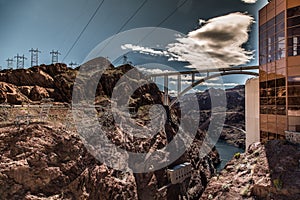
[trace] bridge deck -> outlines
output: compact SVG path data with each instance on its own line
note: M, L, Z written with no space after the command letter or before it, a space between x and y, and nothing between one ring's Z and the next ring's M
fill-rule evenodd
M150 77L155 77L164 76L181 75L196 74L201 73L214 72L218 72L235 71L252 70L259 69L259 66L244 66L246 67L241 67L223 68L210 69L202 70L198 70L180 71L168 72L153 74L149 74Z

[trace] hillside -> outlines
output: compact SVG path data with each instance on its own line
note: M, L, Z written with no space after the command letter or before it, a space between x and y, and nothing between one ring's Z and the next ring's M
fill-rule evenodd
M232 159L219 174L211 179L201 199L205 200L210 199L218 200L233 199L238 200L247 199L252 200L257 199L292 200L296 200L300 199L300 168L299 164L300 156L300 146L283 141L273 140L264 145L260 143L255 143L251 145L246 153L242 154L236 154Z
M70 103L71 97L71 91L74 79L79 69L71 69L62 64L34 67L29 69L0 71L1 87L1 103L24 104L24 107L13 107L5 113L6 119L0 123L0 150L1 154L0 163L1 167L0 178L1 197L5 199L130 199L177 199L183 195L190 199L199 199L209 179L215 172L215 165L218 161L218 154L215 149L203 158L199 160L199 154L203 139L205 135L205 131L198 130L191 147L185 150L182 155L169 165L170 168L184 162L190 162L192 166L192 176L182 184L174 184L164 189L158 190L169 184L166 172L167 168L141 173L124 172L113 169L96 159L91 153L98 152L103 156L111 154L111 149L104 149L96 142L100 139L93 129L87 129L86 134L93 134L83 140L81 135L76 131L72 117L66 118L69 108L60 109L53 107L46 119L39 118L39 107L27 108L25 103L39 104L42 98L54 98L53 104L60 102ZM120 125L115 124L110 108L112 90L117 82L125 73L134 67L126 65L115 68L111 65L105 72L97 85L97 90L95 96L95 102L101 109L96 110L99 122L104 130L107 138L115 145L130 152L155 152L162 149L177 135L178 128L177 123L177 110L170 110L171 118L167 120L165 125L152 137L146 138L137 137ZM155 84L147 84L137 89L130 101L130 106L135 109L136 117L130 118L123 116L122 112L118 112L118 117L129 123L133 123L147 131L146 125L149 121L149 110L147 105L156 104L161 104L162 95ZM158 154L149 160L147 156L141 159L140 163L158 163L169 159L163 154ZM26 121L16 123L16 117L21 116L33 116L32 120L26 125ZM174 144L177 150L182 148L182 142L186 138L181 138L180 142ZM118 152L114 152L112 158L115 162L119 162ZM136 81L144 81L143 75L136 74ZM104 59L93 60L100 65ZM189 127L184 127L186 134ZM93 82L93 76L88 79ZM85 119L88 125L89 119Z
M221 103L222 105L226 105L226 115L224 123L222 132L221 133L220 138L228 143L240 148L245 148L245 132L242 130L245 130L245 88L243 85L239 85L233 88L225 90L226 98L226 102ZM198 101L200 112L200 119L202 124L206 122L211 116L211 95L217 96L223 94L224 90L211 88L202 92L196 93ZM183 98L183 106L190 106L191 111L193 108L193 104L190 103L192 94L186 94ZM200 126L203 130L207 130L208 126Z
M58 64L44 65L27 69L7 70L0 71L0 103L19 104L33 103L38 104L43 98L50 98L54 100L54 102L62 102L71 103L73 84L79 69L68 68L65 64L56 63ZM227 110L225 124L220 138L231 144L241 148L245 148L245 133L240 130L245 130L245 109L244 86L237 86L234 88L226 90L227 106ZM112 64L108 68L108 73L104 73L98 85L96 101L100 102L109 99L114 86L124 72L133 68L129 65L125 65L115 68ZM201 93L196 93L198 100L201 113L201 118L202 122L206 121L210 115L211 104L209 91L213 90L213 93L218 93L218 89L213 89L213 88ZM143 98L141 102L148 102L147 98ZM185 95L184 99L189 100L189 95ZM154 97L158 97L158 95L150 93ZM156 91L151 89L148 91Z

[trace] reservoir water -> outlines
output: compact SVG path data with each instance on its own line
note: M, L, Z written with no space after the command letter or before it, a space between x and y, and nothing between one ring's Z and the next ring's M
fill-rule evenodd
M220 140L216 143L216 147L219 153L221 161L222 161L220 165L217 167L217 171L221 171L224 167L228 161L232 159L235 153L240 152L240 153L244 153L244 149L240 148L234 146L229 144L222 140Z

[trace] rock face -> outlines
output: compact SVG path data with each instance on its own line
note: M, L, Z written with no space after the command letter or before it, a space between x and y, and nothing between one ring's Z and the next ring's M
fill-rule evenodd
M230 89L225 89L226 98L226 102L221 103L226 106L226 115L222 132L220 138L228 143L240 148L245 148L245 131L244 133L245 127L245 93L244 86L237 86ZM200 113L200 117L201 123L206 122L211 116L211 95L217 95L224 93L224 91L220 89L214 89L212 88L203 92L196 93L199 105ZM190 94L188 94L183 97L185 106L189 105L194 106L188 102L190 101ZM207 130L208 126L201 125L202 130ZM193 110L193 107L189 108Z
M20 129L12 126L0 128L0 147L1 151L0 168L0 187L1 199L41 199L45 198L62 199L111 199L115 198L126 199L137 199L137 193L134 178L132 174L122 174L112 169L107 168L106 166L98 162L87 152L79 138L74 132L64 131L51 125L33 124L28 126L22 125Z
M20 89L15 91L15 93L10 93L8 99L7 97L2 99L2 102L14 104L28 103L32 101L39 101L43 98L52 98L56 101L61 102L70 102L71 98L71 87L75 78L77 70L68 67L64 64L56 63L58 64L36 66L28 69L6 70L2 70L0 73L0 83L5 83ZM7 94L7 91L0 88L1 93ZM14 100L20 98L20 96L26 97L19 101Z
M27 96L20 92L20 90L15 85L3 82L0 82L0 103L4 103L9 102L13 104L20 104L23 102L30 102L30 100Z
M209 183L201 199L249 199L276 199L280 200L289 199L293 200L300 199L300 195L299 191L300 185L300 165L299 167L300 151L299 146L287 143L286 141L279 141L273 140L264 145L260 143L255 143L250 146L248 151L244 154L236 154L232 160L228 163L218 176L212 178Z
M0 166L0 191L2 199L41 199L45 198L60 199L151 199L177 199L181 191L179 184L171 186L168 191L158 192L158 189L169 182L163 170L159 170L152 173L135 174L122 172L112 169L101 163L88 153L81 140L78 134L70 131L66 131L50 124L43 124L35 123L28 126L22 125L20 128L13 126L4 127L0 128L0 147L1 151ZM217 155L209 155L200 160L196 152L200 145L195 142L185 155L175 162L175 164L185 161L191 161L193 166L193 173L191 178L187 183L187 190L185 195L191 199L198 199L203 191L211 176L215 173L212 159L216 159Z
M181 156L167 167L172 167L187 161L192 163L193 172L191 178L186 180L184 185L180 184L172 185L158 193L158 190L169 183L166 172L167 168L160 169L153 172L141 173L121 172L111 168L97 160L91 155L91 151L87 151L92 143L93 151L99 151L104 154L110 151L93 142L98 140L100 134L88 135L93 136L81 141L78 132L62 130L62 124L57 124L36 122L27 126L23 124L19 127L7 124L0 128L0 150L1 154L0 163L0 193L4 199L41 199L46 198L61 199L178 199L181 194L190 199L199 199L210 178L215 172L214 163L218 162L218 153L214 150L201 159L199 154L203 139L205 135L205 131L198 130L196 137L190 148L185 150ZM170 110L170 115L164 126L152 137L142 138L131 136L136 133L128 132L120 125L116 124L110 108L112 92L120 78L127 72L135 68L129 65L125 65L117 68L110 66L103 74L97 86L95 97L95 104L103 106L97 110L99 122L106 131L106 137L115 145L130 152L152 152L162 149L177 135L179 118L176 109ZM18 103L37 101L45 97L50 97L55 101L70 102L75 79L78 69L70 69L60 63L55 65L35 67L20 71L2 71L0 77L3 87L0 99L7 103L12 103L7 97L8 93L19 94L26 99ZM130 96L129 105L133 110L135 117L124 117L121 110L118 116L126 125L133 123L144 128L149 122L149 105L162 104L162 95L155 84L143 84ZM131 81L143 83L144 77L136 72L134 79L126 77ZM162 162L167 157L158 154L152 162ZM95 75L84 77L91 82L97 81ZM131 86L121 86L122 92L131 91ZM39 79L35 84L29 79L30 75ZM178 141L176 149L184 148L182 144ZM93 129L88 129L87 135L93 133ZM147 164L147 156L142 161ZM95 61L103 62L103 58ZM17 77L24 73L24 77Z
M14 104L28 103L34 101L39 101L44 98L50 98L57 102L66 102L70 103L72 98L72 92L74 81L78 72L78 69L69 68L64 64L56 63L58 64L47 65L43 65L27 69L9 70L4 70L0 72L0 81L1 85L6 84L10 84L9 87L12 90L7 90L7 87L0 87L0 102ZM241 130L245 130L245 121L244 86L237 86L234 88L226 90L227 106L227 114L225 124L230 126L224 126L221 136L222 139L238 147L245 148L245 135ZM126 72L132 69L132 66L126 65L115 68L110 64L107 69L103 74L97 87L96 101L99 103L102 101L106 102L105 97L110 98L115 85L122 75ZM217 89L211 89L202 93L198 93L197 96L201 113L201 118L204 122L210 115L211 103L210 92L215 93L221 92ZM144 97L142 103L146 104L154 101L158 102L158 99L150 99L153 98L161 98L160 96L151 94L151 91L156 91L153 85L149 84L148 88L150 92L148 97L141 95L141 91L137 91L135 95ZM136 78L137 79L142 78L138 74ZM183 98L189 99L189 95L187 95ZM96 77L87 77L92 80ZM135 106L140 106L135 101Z

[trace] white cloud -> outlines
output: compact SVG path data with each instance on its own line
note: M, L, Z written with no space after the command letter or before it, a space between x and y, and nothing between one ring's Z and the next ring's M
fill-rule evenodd
M236 83L220 83L208 82L204 82L200 85L202 86L215 87L223 87L221 88L226 87L239 85Z
M169 53L166 51L155 50L151 48L141 46L130 44L125 44L120 47L124 50L127 49L133 50L131 51L136 51L143 54L146 54L154 56L169 56Z
M195 93L204 92L204 90L193 88L191 89L187 92L187 94L191 93ZM177 97L178 92L176 91L178 90L169 90L169 95L175 97Z
M191 85L192 82L190 81L181 81L181 85L183 86L187 86ZM170 83L168 84L172 85L177 86L177 81L172 80L168 82Z
M163 70L158 68L150 69L142 67L138 67L138 70L142 72L142 73L149 74L156 74L165 73L174 72L176 71L167 70Z
M198 69L209 68L229 67L244 64L252 59L252 52L249 52L240 46L248 41L248 35L249 27L253 22L253 17L246 14L238 13L232 13L230 14L210 19L202 26L198 29L189 33L187 37L177 38L178 42L168 46L168 50L170 54L180 61L187 61L191 63L191 67ZM202 19L200 23L203 23Z
M241 0L245 3L247 3L251 4L256 3L257 0Z
M243 48L242 45L248 41L249 36L248 34L250 25L254 22L254 17L245 14L237 12L214 18L205 21L201 19L199 21L200 27L196 30L189 32L187 36L183 37L178 35L177 42L166 46L167 50L155 50L148 47L145 47L129 44L122 45L121 49L130 49L141 53L153 55L165 56L169 57L169 60L186 61L192 64L186 67L188 68L204 69L217 68L224 68L232 66L236 66L244 64L250 61L253 57L253 52ZM244 0L249 2L254 0Z

